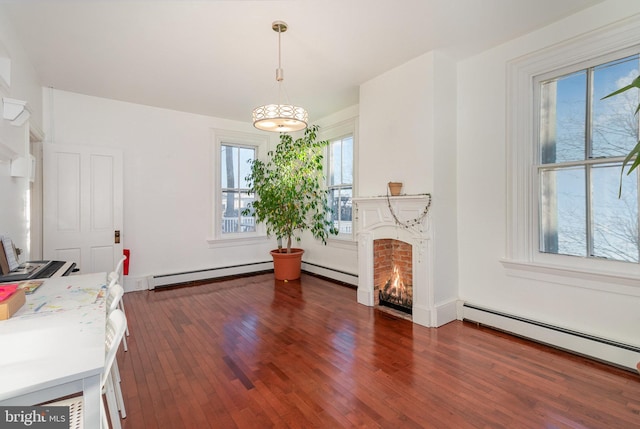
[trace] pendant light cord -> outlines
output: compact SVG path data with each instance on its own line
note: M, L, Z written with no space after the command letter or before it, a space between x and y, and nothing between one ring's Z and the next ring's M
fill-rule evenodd
M284 101L290 104L286 90L283 83L284 77L284 72L281 66L281 42L282 26L278 26L278 67L276 71L276 80L278 84L278 104L281 105L283 100L283 92L284 94Z
M283 74L283 70L281 66L281 27L278 27L278 67L276 71L276 79L278 82L282 82L284 78Z
M278 31L278 68L280 72L279 81L283 80L283 71L281 65L281 29L279 26Z

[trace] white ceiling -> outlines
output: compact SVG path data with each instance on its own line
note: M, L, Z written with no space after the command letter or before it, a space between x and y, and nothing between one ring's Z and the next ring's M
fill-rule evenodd
M277 34L270 28L273 20L285 20L290 29L282 35L282 63L289 102L307 107L311 121L357 103L359 85L380 74L431 50L442 50L457 58L464 58L550 23L602 0L288 0L130 1L0 0L0 6L10 19L44 86L96 96L249 122L251 110L258 105L278 100L275 72L277 65Z

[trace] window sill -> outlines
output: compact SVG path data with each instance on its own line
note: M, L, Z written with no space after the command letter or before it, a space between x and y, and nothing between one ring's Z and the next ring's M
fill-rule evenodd
M331 247L353 250L357 249L357 242L353 240L351 235L347 236L344 236L344 238L340 238L340 236L334 236L327 239L327 245Z
M640 273L630 271L625 272L589 269L581 267L573 267L556 265L544 262L521 261L506 259L499 260L506 271L507 275L525 279L566 285L575 287L619 294L640 297Z
M225 238L213 238L207 239L208 247L211 248L217 248L234 247L252 245L257 245L266 243L269 239L269 237L263 235L241 236L236 236Z

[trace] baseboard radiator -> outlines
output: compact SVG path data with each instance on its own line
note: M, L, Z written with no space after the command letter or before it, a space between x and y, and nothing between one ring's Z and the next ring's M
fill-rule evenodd
M269 271L273 271L273 261L264 261L255 263L234 265L230 266L163 274L148 277L149 289L153 289L191 282L207 280L236 275L241 275ZM317 275L346 284L357 286L358 280L358 275L303 261L302 270L304 272Z
M629 370L636 371L636 365L640 360L640 347L626 344L548 324L476 306L465 302L462 306L462 320L480 324L555 347L570 352L608 363Z
M149 289L154 289L179 284L212 279L236 275L248 274L266 271L273 270L273 261L260 262L245 264L227 266L166 274L154 275L149 278Z
M313 274L327 278L338 282L347 284L353 286L358 286L358 275L344 271L320 265L314 263L302 261L302 271L308 273Z

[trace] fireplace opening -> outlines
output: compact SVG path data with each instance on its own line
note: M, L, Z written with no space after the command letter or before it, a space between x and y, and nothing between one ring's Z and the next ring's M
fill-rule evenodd
M410 314L412 314L412 308L413 304L411 294L412 288L405 285L399 274L398 267L394 265L393 273L391 277L379 291L379 304L385 306Z
M412 248L411 244L395 239L379 239L374 241L374 288L376 305L384 306L411 315L413 307L413 292L412 281L413 277L412 266Z

